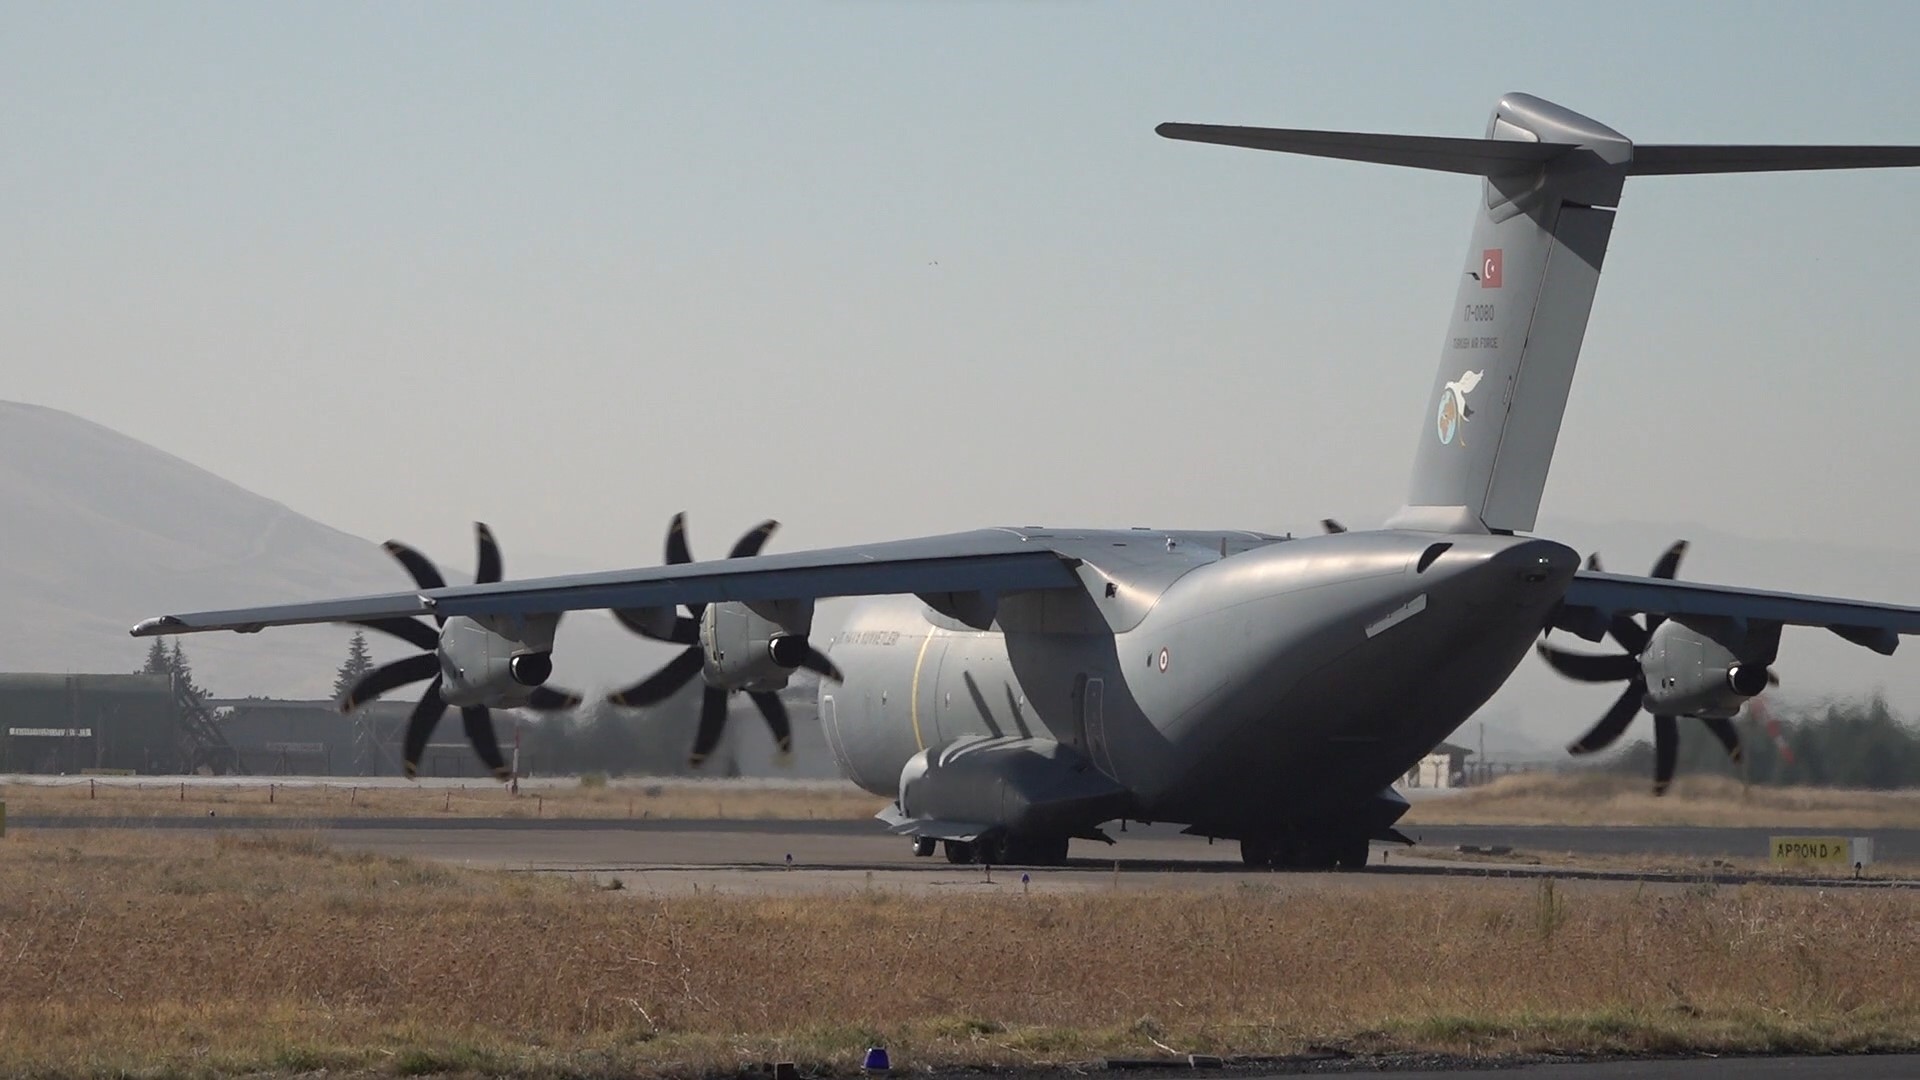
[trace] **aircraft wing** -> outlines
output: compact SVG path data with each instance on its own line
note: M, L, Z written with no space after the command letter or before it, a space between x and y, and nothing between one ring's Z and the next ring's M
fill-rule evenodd
M1638 577L1584 570L1577 573L1564 596L1558 625L1597 641L1607 618L1619 613L1646 613L1678 618L1709 617L1827 628L1846 640L1891 655L1903 634L1920 634L1920 607L1915 607L1759 590L1670 579ZM1582 633L1598 625L1601 631Z
M731 601L761 601L883 594L996 593L1081 586L1075 571L1079 561L1008 530L984 530L857 546L474 585L149 618L132 628L134 637L221 630L252 632L271 626L372 620L421 615L459 616L548 614L581 609L639 609Z

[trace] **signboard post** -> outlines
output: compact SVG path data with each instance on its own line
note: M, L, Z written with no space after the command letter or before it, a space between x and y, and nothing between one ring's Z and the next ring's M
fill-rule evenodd
M1867 837L1823 836L1784 836L1771 836L1771 862L1777 866L1832 866L1852 869L1857 874L1872 864L1872 839Z

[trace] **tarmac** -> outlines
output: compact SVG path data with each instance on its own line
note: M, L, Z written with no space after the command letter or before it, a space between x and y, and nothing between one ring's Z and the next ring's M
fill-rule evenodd
M1237 844L1184 835L1177 826L1129 823L1123 832L1109 827L1115 845L1076 839L1066 866L994 868L949 865L941 855L914 857L908 839L890 834L878 821L858 820L385 818L193 817L20 817L10 820L13 828L150 828L208 830L315 829L345 848L509 871L580 875L643 892L821 893L871 888L919 892L1018 886L1056 891L1123 888L1199 889L1242 881L1306 883L1334 879L1347 883L1479 878L1532 879L1546 874L1565 881L1742 884L1758 879L1752 871L1714 860L1740 859L1749 865L1767 855L1771 830L1758 828L1525 826L1418 826L1407 830L1415 846L1376 843L1366 872L1323 873L1250 869L1240 863ZM1920 881L1871 871L1863 877L1767 876L1769 882L1840 888L1920 888ZM1920 829L1848 830L1872 837L1879 861L1920 862ZM1632 865L1633 858L1694 860L1699 866L1684 872L1656 873ZM1555 857L1543 866L1523 861L1527 855ZM1472 853L1506 851L1520 859Z
M345 848L489 869L579 876L643 893L819 894L864 889L935 893L1023 890L1201 889L1241 883L1332 884L1348 887L1475 878L1528 882L1545 874L1570 882L1694 885L1707 881L1741 885L1756 876L1733 868L1671 875L1602 866L1536 866L1459 856L1459 844L1575 854L1759 854L1765 851L1764 831L1697 829L1564 829L1556 827L1454 827L1424 830L1419 846L1375 844L1367 872L1290 872L1244 867L1235 844L1182 835L1175 827L1131 825L1112 846L1077 840L1066 866L993 868L949 865L942 856L914 857L907 839L889 834L876 822L844 821L451 821L443 819L392 819L320 823L326 835ZM1802 877L1786 883L1833 888L1920 888L1920 882L1872 875L1864 879ZM1920 841L1910 830L1882 830L1875 840L1908 851Z

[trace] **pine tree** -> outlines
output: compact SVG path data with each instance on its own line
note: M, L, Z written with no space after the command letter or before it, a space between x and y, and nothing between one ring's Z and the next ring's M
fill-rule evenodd
M194 681L191 666L178 639L175 637L171 653L168 657L168 665L180 694L195 707L204 707L207 694L204 688L198 686Z
M139 674L162 674L171 675L173 670L171 661L164 639L156 637L153 641Z
M368 673L375 667L370 655L364 633L357 630L350 640L348 654L337 672L332 694L336 702L344 700L347 693Z

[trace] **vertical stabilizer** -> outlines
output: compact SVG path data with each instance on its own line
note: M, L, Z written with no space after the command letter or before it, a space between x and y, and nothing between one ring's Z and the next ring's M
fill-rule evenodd
M1388 523L1392 527L1455 531L1527 531L1533 528L1566 403L1633 146L1625 137L1587 118L1527 95L1513 94L1501 99L1489 123L1488 139L1569 148L1542 163L1485 179L1437 373L1429 393L1406 506Z
M1449 532L1524 531L1533 529L1624 180L1628 175L1663 175L1920 166L1919 146L1641 145L1582 115L1517 92L1499 100L1483 139L1168 123L1156 129L1167 138L1474 175L1485 178L1440 365L1425 403L1408 500L1388 527Z

